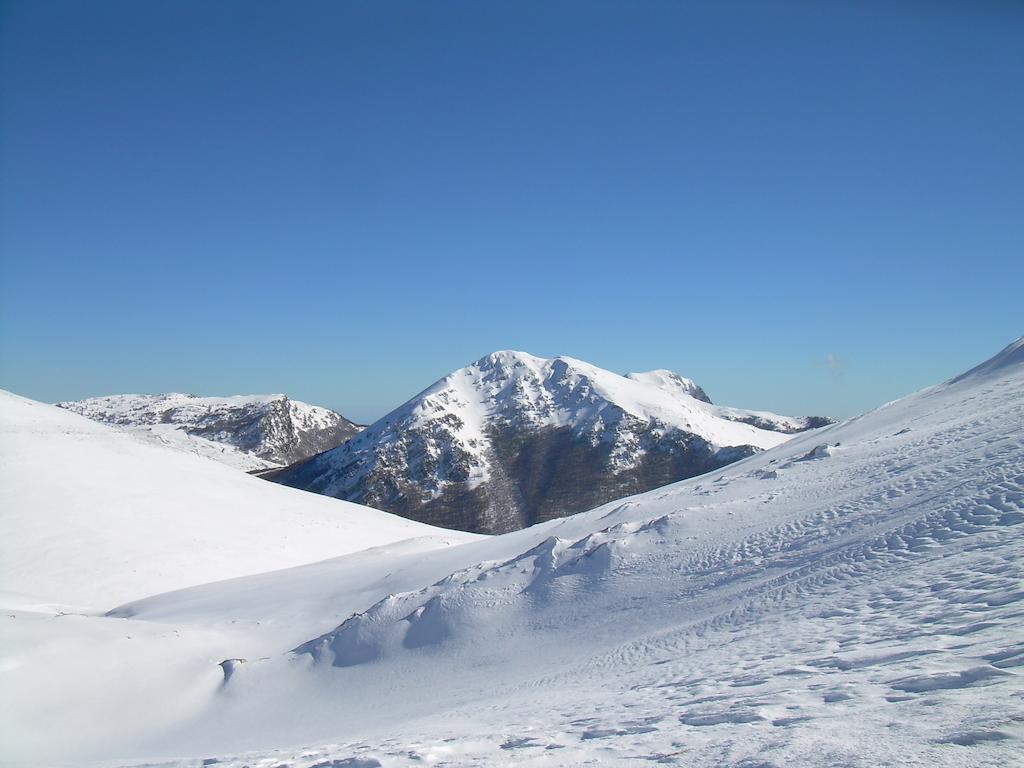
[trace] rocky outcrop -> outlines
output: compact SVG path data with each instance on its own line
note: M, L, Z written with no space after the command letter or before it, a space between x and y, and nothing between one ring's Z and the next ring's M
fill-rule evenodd
M221 460L247 470L262 470L291 464L340 445L362 429L335 411L289 399L286 395L210 397L171 393L158 395L118 395L58 403L62 407L101 422L128 428L170 445Z

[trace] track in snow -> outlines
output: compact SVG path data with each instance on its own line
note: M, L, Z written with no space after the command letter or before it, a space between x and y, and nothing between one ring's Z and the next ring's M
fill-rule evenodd
M1024 366L1011 355L1010 362L916 395L709 475L524 531L422 554L416 563L397 548L374 559L352 558L137 602L117 626L147 631L161 626L218 633L217 653L246 645L261 654L237 665L226 682L212 659L203 705L156 732L138 732L130 752L162 765L199 765L202 759L160 760L173 749L231 766L577 765L592 763L736 766L920 764L946 766L1009 765L1020 756L1024 721ZM211 622L211 610L242 598L246 615L263 618L240 631ZM289 594L308 602L300 613L277 604Z

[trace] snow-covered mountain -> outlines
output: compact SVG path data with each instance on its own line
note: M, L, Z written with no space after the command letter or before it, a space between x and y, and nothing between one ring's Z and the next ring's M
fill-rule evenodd
M68 616L42 606L6 606L0 626L0 738L8 758L42 765L99 760L112 766L319 766L514 765L863 766L906 764L976 767L1018 764L1024 732L1024 428L1024 342L1023 338L968 374L702 476L510 534L425 550L400 542L319 563L196 587L132 602L102 616ZM128 551L138 539L109 532Z
M542 359L522 352L495 352L449 375L380 420L350 442L275 475L276 482L364 504L435 525L469 531L501 533L581 511L606 501L704 473L785 441L793 433L830 423L822 418L794 418L715 405L695 382L666 370L621 376L572 358Z
M439 534L436 529L374 510L273 485L214 462L139 438L135 433L100 424L66 410L0 392L0 590L28 595L35 599L106 608L128 599L196 584L310 562L406 538ZM446 531L449 540L457 540L459 535Z
M187 394L169 393L154 395L125 394L56 403L60 407L70 410L97 421L126 428L156 442L210 458L246 471L266 470L290 464L342 444L362 429L333 410L293 400L283 395L257 395L218 397L201 397Z

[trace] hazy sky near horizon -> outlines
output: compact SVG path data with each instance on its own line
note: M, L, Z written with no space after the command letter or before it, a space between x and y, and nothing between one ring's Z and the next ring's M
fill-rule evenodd
M961 372L1024 333L1024 3L875 0L747 2L3 2L0 6L0 386L46 402L119 392L185 391L206 394L284 392L370 422L450 371L498 348L570 355L616 371L669 368L696 379L717 403L845 417Z

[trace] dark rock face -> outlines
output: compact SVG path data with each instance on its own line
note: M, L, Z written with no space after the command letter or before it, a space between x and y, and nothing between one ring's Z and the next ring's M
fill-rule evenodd
M276 474L275 481L294 487L332 495L440 527L480 533L503 533L584 511L613 500L711 471L757 452L750 446L717 449L702 438L678 429L662 434L657 427L638 421L635 438L643 458L617 470L611 443L583 438L571 427L524 430L507 423L488 432L490 476L488 480L472 487L468 484L473 458L455 447L449 454L435 458L411 448L409 465L401 469L379 461L349 493L337 494L325 480L319 456ZM424 477L434 476L443 462L449 480L435 494L425 490ZM358 456L352 456L353 462L347 469L357 474ZM337 468L344 474L345 465Z
M716 469L755 452L749 446L738 452L717 450L701 437L675 429L659 437L649 425L638 430L637 437L643 456L631 466L616 470L609 445L579 439L570 428L547 429L533 434L523 434L507 428L491 435L498 465L506 467L506 496L515 502L518 515L516 529L587 510L609 501L649 490Z
M244 451L278 464L288 465L338 446L359 432L360 428L340 415L321 408L315 418L295 405L289 398L281 397L262 407L212 410L207 414L185 425L184 429L188 434L215 441L225 441ZM164 422L183 421L177 409L170 409L161 416Z

